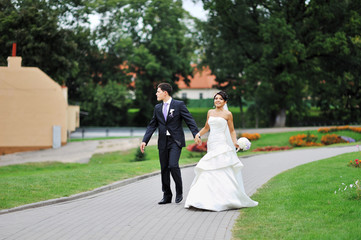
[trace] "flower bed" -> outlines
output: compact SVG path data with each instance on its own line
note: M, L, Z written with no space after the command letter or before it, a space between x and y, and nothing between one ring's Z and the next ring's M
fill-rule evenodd
M260 147L253 150L251 151L253 152L268 151L273 151L288 150L293 148L289 146L283 146L279 147L275 146L268 146L264 147Z
M357 159L353 160L355 161L350 160L348 164L348 166L357 168L361 168L361 160ZM360 146L358 145L356 145L357 148L360 153Z
M238 137L244 137L251 141L257 140L261 137L259 133L253 133L255 134L249 133L243 133Z
M326 127L324 128L320 128L319 127L318 132L322 133L326 133L338 131L347 131L347 130L359 133L361 133L361 127L351 127L347 125L345 126L339 126L327 128Z
M324 145L320 143L316 143L317 138L318 137L313 134L299 134L295 136L291 136L289 139L289 142L292 146L297 147L317 146L322 146Z
M322 136L321 141L324 145L327 145L339 143L347 143L349 142L345 140L336 134L329 134Z
M356 142L355 139L354 139L350 137L344 136L340 136L341 138L347 142L351 143L352 142Z
M350 160L350 163L349 161L348 166L357 168L361 168L361 163L359 159L355 159L354 161Z

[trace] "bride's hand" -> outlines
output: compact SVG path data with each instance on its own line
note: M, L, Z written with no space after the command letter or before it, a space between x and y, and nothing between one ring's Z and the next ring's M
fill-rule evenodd
M234 143L234 145L236 149L237 153L239 151L240 147L238 143Z

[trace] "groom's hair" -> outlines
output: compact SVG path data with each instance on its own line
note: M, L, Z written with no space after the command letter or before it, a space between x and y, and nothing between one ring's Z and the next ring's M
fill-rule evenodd
M167 91L169 96L171 96L173 90L171 85L167 83L161 83L156 87L159 88L163 91Z

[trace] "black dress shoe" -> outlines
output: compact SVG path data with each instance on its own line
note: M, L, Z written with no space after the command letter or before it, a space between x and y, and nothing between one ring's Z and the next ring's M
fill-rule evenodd
M166 204L171 203L171 198L167 197L165 197L159 202L157 203L160 204Z
M183 195L181 194L179 195L177 195L175 201L176 203L180 203L183 199Z

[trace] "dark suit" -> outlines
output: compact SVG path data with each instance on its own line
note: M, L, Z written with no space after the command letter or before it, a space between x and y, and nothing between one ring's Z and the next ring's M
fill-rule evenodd
M183 119L194 136L198 133L197 125L186 107L183 101L180 101L172 99L169 109L166 122L162 113L163 107L163 103L159 103L155 107L152 119L148 125L146 132L143 138L143 142L148 143L154 131L158 128L158 146L161 169L162 189L165 197L171 197L172 195L170 184L170 173L175 181L177 195L183 193L182 186L181 172L179 166L179 159L182 147L185 147L185 139L182 124ZM166 135L167 129L171 136Z

